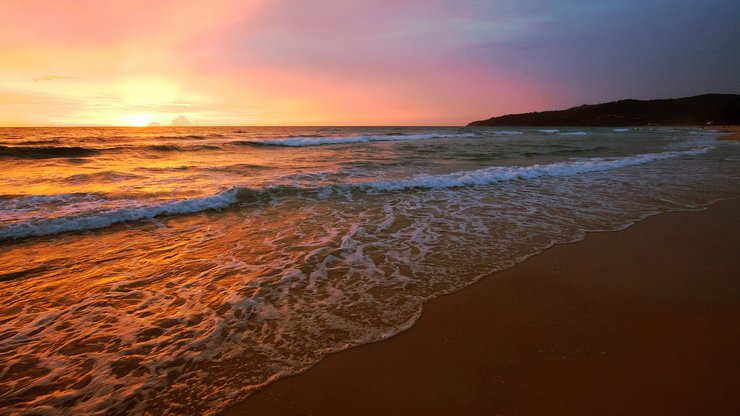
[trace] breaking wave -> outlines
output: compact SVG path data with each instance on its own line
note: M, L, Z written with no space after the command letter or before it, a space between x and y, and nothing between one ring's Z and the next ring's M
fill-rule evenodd
M27 221L12 224L0 229L0 240L16 239L29 237L40 236L69 232L105 228L118 223L149 219L164 215L190 214L208 210L224 208L238 201L239 189L234 188L218 194L197 198L170 201L144 206L131 206L99 212L89 213L71 216Z
M643 154L619 158L592 158L568 162L527 166L495 166L475 170L436 175L418 175L408 179L386 180L329 185L311 188L304 188L293 186L274 186L263 188L234 187L216 194L202 197L167 201L141 206L132 204L120 208L71 216L18 222L0 229L0 240L15 239L69 232L103 228L122 222L150 219L159 216L189 214L216 209L222 209L239 202L254 203L297 194L327 194L350 191L382 192L399 191L422 188L435 189L489 185L504 181L533 179L543 177L561 177L623 168L677 157L703 154L713 150L711 145L685 150ZM14 210L7 210L3 217ZM36 198L55 198L37 196ZM142 201L130 201L137 204Z
M710 145L681 151L671 151L659 153L650 153L618 158L593 158L575 161L542 165L522 166L496 166L476 170L439 175L421 175L405 180L370 182L362 185L376 190L392 191L415 188L445 188L480 185L487 185L497 182L521 179L525 180L542 177L558 177L610 170L648 163L654 161L706 153L713 149Z

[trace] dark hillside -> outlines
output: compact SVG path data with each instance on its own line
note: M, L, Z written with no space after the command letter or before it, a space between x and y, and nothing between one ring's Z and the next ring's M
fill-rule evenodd
M507 115L473 122L468 126L633 126L656 125L662 126L701 125L740 125L740 95L730 94L706 94L698 96L674 99L644 100L635 100L629 99L594 105L584 105L564 110Z

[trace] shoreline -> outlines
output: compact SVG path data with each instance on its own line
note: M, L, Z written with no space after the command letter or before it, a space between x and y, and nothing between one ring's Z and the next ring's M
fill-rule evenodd
M460 291L426 302L421 318L411 328L387 340L331 354L306 372L275 381L220 415L310 414L314 415L373 414L723 414L740 414L740 400L735 396L740 359L740 281L735 275L740 268L740 260L734 259L740 227L736 213L740 211L740 198L717 202L704 210L671 212L654 215L620 231L589 233L583 241L555 246L507 270L497 272Z

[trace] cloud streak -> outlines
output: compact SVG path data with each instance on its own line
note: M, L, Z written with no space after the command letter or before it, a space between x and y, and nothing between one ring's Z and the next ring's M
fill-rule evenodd
M35 82L50 81L56 81L60 80L73 79L73 77L64 76L58 75L43 75L45 76L41 76L33 78L34 83Z

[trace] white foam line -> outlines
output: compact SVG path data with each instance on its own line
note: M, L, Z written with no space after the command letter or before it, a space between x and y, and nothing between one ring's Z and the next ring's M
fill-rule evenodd
M84 215L23 222L0 228L0 240L24 238L28 237L48 235L66 232L104 228L117 223L147 219L162 215L189 214L207 210L224 208L238 201L238 189L234 188L219 194L198 198L180 200L142 207L131 207L116 209Z
M523 166L491 167L470 171L438 175L420 175L410 179L404 180L367 182L361 185L367 188L383 191L392 191L415 188L446 188L477 185L486 185L498 182L519 179L529 179L541 177L549 177L568 176L585 173L617 169L624 167L649 163L653 161L674 158L682 156L703 154L713 149L710 145L689 150L644 154L613 159L599 158L594 158L572 162L566 162L543 165Z

